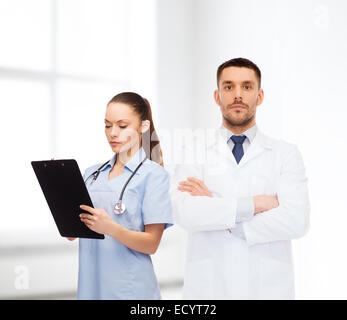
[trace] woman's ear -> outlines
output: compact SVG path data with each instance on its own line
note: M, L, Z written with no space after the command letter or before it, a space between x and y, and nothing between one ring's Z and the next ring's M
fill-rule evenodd
M150 122L149 120L145 120L143 121L142 122L141 129L141 133L143 133L147 131L150 127Z

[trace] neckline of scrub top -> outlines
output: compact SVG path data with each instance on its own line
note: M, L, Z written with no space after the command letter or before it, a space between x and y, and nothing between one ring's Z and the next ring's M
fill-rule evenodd
M126 168L132 172L133 172L140 163L140 162L144 160L146 156L146 154L142 146L129 160L124 166L124 168ZM107 169L105 168L111 167L115 164L116 160L117 154L114 154L114 155L110 160L108 164L100 171L103 171ZM135 175L137 175L140 173L136 172Z

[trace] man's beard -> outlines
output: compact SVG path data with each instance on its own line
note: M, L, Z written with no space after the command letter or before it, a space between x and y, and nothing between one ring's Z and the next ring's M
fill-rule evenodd
M246 114L241 118L237 117L233 117L229 115L223 114L223 117L226 122L229 126L244 127L248 126L254 119L255 117L255 112L252 114L248 113ZM235 102L227 106L227 108L228 108L236 104L240 104L245 106L247 109L248 112L250 109L249 105L244 103L241 101L235 101ZM258 99L258 97L256 102L257 104Z
M246 117L239 119L233 119L230 117L226 117L228 116L223 115L224 120L231 126L238 126L242 127L246 126L250 123L251 123L255 116L256 115L251 115L250 117Z
M251 114L247 113L242 118L234 117L227 115L223 115L224 120L231 126L239 126L243 127L249 125L247 124L251 123L255 116L255 114ZM249 106L245 104L241 103L242 104L246 106L247 110L249 110Z

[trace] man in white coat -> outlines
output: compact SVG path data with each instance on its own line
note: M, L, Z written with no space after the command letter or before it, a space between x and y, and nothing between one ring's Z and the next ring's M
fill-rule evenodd
M294 299L294 270L290 240L304 236L308 228L310 210L305 170L301 155L295 145L266 136L256 127L256 109L263 101L264 93L261 87L261 71L252 61L242 58L235 58L220 65L217 72L217 88L213 95L222 115L222 126L216 131L215 140L206 144L206 156L203 161L177 165L172 178L172 188L171 193L176 223L188 231L188 239L183 294L184 299ZM187 152L188 147L181 152Z

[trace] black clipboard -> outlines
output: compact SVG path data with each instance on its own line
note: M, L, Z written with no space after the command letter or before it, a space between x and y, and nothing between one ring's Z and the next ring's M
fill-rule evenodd
M75 159L67 159L65 160L32 161L31 163L48 205L56 224L60 234L64 237L92 238L97 239L104 239L104 235L95 232L91 230L80 220L79 216L80 212L89 213L78 207L83 204L94 207L86 187L81 172Z

